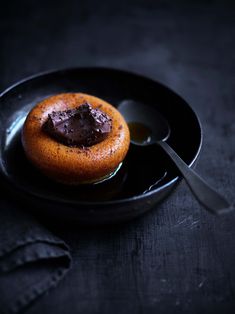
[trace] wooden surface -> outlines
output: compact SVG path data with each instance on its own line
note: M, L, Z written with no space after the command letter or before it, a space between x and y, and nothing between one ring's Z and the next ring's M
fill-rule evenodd
M100 65L126 69L147 75L168 85L185 98L199 115L204 131L204 142L197 168L198 172L229 199L235 201L234 189L235 183L235 39L235 6L232 1L129 1L123 5L120 1L67 1L61 6L58 1L10 1L0 12L1 45L0 54L0 86L1 90L17 80L40 71L59 67ZM186 186L183 182L167 200L148 214L128 224L103 228L60 227L48 226L71 246L73 258L73 268L56 289L52 290L27 310L27 314L50 313L64 314L71 313L93 314L98 313L232 313L235 309L235 213L217 218L204 211L192 197Z

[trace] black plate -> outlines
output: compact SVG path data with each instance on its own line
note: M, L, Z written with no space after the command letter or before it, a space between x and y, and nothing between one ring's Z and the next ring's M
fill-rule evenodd
M0 156L0 173L2 177L2 182L18 195L22 199L26 200L32 210L63 218L84 223L104 223L122 221L138 216L149 209L156 203L163 199L175 186L179 179L177 170L162 150L156 146L142 148L131 146L126 159L116 176L106 182L91 186L73 188L54 183L39 173L26 159L21 144L20 133L25 117L31 108L38 102L51 95L67 92L82 92L94 95L103 99L116 106L125 99L131 99L142 102L155 107L165 116L169 123L172 131L168 142L185 161L188 165L193 165L199 153L202 140L202 134L200 124L196 115L187 103L180 97L165 86L145 77L124 71L104 68L75 68L40 74L26 79L12 86L0 95L0 139L1 143Z

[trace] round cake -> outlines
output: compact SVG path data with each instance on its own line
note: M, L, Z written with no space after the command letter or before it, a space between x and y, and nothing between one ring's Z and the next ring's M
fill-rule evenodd
M24 124L22 132L22 144L27 157L40 171L48 177L58 182L73 185L98 182L111 176L120 166L126 155L129 148L130 140L130 136L128 127L124 119L117 109L105 101L90 95L79 93L64 93L47 98L36 105L29 113Z

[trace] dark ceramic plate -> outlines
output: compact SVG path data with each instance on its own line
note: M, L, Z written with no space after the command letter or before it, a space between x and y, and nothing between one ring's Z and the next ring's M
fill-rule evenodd
M158 146L146 147L139 147L131 146L128 154L121 168L113 178L103 183L82 187L69 187L54 183L39 173L26 159L21 145L20 134L22 125L29 110L38 102L51 95L67 92L83 92L97 96L116 106L123 100L130 99L143 102L151 106L155 106L167 119L172 131L168 142L184 160L188 164L192 166L200 151L202 136L200 124L196 115L187 103L180 97L165 86L145 77L123 71L103 68L75 68L45 73L28 78L12 86L0 95L0 166L1 182L19 197L32 211L83 223L89 223L93 224L115 222L131 219L145 212L169 194L176 185L180 178L176 169L162 150Z

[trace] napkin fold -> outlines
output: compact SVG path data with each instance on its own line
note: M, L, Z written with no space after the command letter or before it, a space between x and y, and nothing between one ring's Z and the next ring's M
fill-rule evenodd
M0 313L5 314L16 313L20 312L24 309L31 303L48 291L50 288L55 287L64 276L69 269L71 264L71 258L68 246L62 240L58 238L41 225L29 214L19 209L17 205L7 199L3 200L1 198L0 203Z

